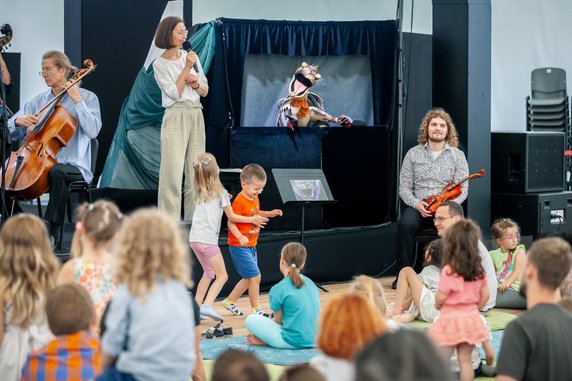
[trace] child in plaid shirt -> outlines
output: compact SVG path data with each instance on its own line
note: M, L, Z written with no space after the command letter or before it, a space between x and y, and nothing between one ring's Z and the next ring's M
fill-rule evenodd
M25 365L22 370L22 381L42 381L46 380L65 381L74 381L93 380L100 371L100 343L97 337L89 333L90 329L96 318L93 302L88 292L80 285L76 283L68 283L57 287L48 292L46 302L46 311L49 327L55 337L44 348L31 352Z

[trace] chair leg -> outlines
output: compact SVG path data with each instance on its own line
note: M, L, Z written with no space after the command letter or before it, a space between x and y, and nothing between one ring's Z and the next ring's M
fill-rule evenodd
M36 201L37 201L38 214L39 218L43 218L43 213L42 211L41 200L39 196Z
M57 251L61 251L63 238L65 225L66 224L65 217L64 219L61 225L60 224L60 229L58 241L56 243L56 247ZM67 205L66 208L67 210Z

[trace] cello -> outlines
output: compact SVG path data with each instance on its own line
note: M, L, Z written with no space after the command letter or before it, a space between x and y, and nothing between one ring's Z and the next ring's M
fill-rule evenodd
M462 192L462 184L470 180L481 177L485 176L485 170L481 169L479 173L472 174L456 183L452 182L448 183L442 190L440 193L428 197L423 201L427 202L426 210L430 212L433 215L435 215L436 210L443 202L454 199L460 196Z
M60 103L60 101L71 87L77 84L85 76L95 70L96 65L88 58L83 62L83 68L76 73L71 79L72 83L58 94L38 111L33 115L42 117L37 125L33 127L23 140L19 149L11 154L6 162L5 175L6 191L14 198L20 200L32 200L47 192L49 188L48 175L51 168L57 163L56 158L57 153L66 145L74 134L78 123Z

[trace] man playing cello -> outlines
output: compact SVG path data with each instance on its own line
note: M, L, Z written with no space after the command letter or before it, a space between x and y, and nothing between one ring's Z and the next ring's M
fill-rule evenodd
M49 201L43 217L50 223L49 230L53 246L60 241L59 233L61 225L64 221L66 204L69 197L67 185L74 181L84 180L90 182L93 177L91 170L91 139L97 137L102 126L99 102L97 96L92 92L82 88L76 84L68 89L61 100L61 105L77 122L77 127L67 146L62 148L56 156L57 164L51 168L48 175L49 189ZM49 89L39 94L27 103L7 122L13 141L19 141L41 120L41 115L35 116L36 112L70 85L70 72L75 70L67 56L58 50L47 51L43 56L40 73ZM49 128L48 124L43 128Z
M434 227L432 214L426 209L428 205L424 198L440 193L445 186L451 182L458 182L468 176L468 165L464 153L457 148L458 138L456 130L450 115L441 108L434 108L427 112L421 124L418 136L418 145L408 151L403 161L400 176L399 194L406 206L403 211L397 229L397 259L398 271L404 267L410 266L410 259L415 247L415 235L420 230ZM460 204L465 200L468 194L468 185L466 181L462 186L461 196L453 200ZM391 286L396 289L397 277Z

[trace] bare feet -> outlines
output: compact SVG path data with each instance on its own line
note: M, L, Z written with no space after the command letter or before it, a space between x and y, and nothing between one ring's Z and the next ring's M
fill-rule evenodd
M264 346L268 345L267 344L255 336L251 334L248 334L246 337L248 343L252 345Z

